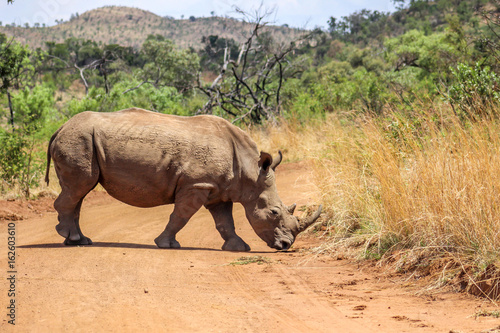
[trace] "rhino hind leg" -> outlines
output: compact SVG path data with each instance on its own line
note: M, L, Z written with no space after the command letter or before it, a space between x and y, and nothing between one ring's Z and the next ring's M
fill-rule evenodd
M79 225L80 210L83 200L83 196L76 204L71 204L71 200L67 200L62 192L56 201L54 205L59 214L58 219L59 223L56 227L57 232L63 237L65 238L64 245L91 245L92 243L91 239L83 235Z
M176 235L187 223L192 216L201 208L208 198L209 190L187 189L186 190L179 192L176 196L175 206L165 230L154 240L156 244L159 248L181 248L180 243L175 239Z
M82 245L92 245L91 239L83 235L83 234L80 228L79 222L81 206L85 195L80 198L75 205L73 198L64 191L63 190L56 200L54 204L55 207L58 212L58 217L59 223L56 227L57 232L63 237L65 238L64 244L69 246Z
M64 245L92 245L91 239L83 235L79 222L82 203L86 195L98 184L99 169L95 158L88 162L92 166L84 169L73 166L65 161L57 161L56 166L56 171L61 187L61 192L54 203L54 207L58 213L58 217L59 223L56 227L57 232L65 238Z
M217 229L224 240L225 241L222 247L222 250L243 252L250 251L250 246L243 241L236 233L232 214L233 202L223 202L218 204L207 206L214 219Z

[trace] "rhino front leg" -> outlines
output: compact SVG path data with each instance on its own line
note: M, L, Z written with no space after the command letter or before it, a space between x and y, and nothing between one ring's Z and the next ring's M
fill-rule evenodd
M201 208L208 198L209 192L208 190L203 190L193 189L188 191L179 192L176 196L175 206L165 230L154 240L156 244L159 248L180 248L180 243L175 239L176 235L186 224L193 215Z
M181 217L176 214L174 208L174 212L171 215L168 223L164 231L154 240L156 244L159 248L180 248L180 244L175 237L178 231L179 231L185 226L189 219L187 218Z
M249 245L244 242L235 232L234 220L232 214L233 202L223 202L216 204L207 206L215 221L216 227L222 237L225 241L222 247L223 250L232 251L250 251Z

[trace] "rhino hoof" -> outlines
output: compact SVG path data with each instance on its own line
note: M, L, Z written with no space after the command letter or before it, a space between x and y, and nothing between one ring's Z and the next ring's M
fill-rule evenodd
M181 247L179 242L174 239L175 240L162 239L158 239L158 237L155 241L156 245L160 248L179 248Z
M250 251L250 249L249 245L245 243L242 239L238 237L239 238L232 238L226 241L225 242L222 247L222 250L228 251L241 252L245 252Z
M89 245L91 245L93 244L91 239L87 237L83 236L78 240L75 241L68 238L64 240L64 245L69 246Z

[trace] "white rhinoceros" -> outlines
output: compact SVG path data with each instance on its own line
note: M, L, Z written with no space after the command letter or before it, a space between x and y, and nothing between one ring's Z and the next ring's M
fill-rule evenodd
M47 184L51 157L62 189L54 204L59 220L56 230L65 239L65 245L91 245L91 240L83 235L79 225L80 208L84 198L99 182L113 198L137 207L150 207L174 203L174 209L166 228L154 241L159 248L177 248L181 246L176 240L176 235L201 206L205 206L213 216L217 228L225 242L221 249L233 251L247 251L251 248L236 234L232 214L233 202L240 202L244 207L248 220L255 231L270 247L280 250L286 250L292 245L297 234L304 230L318 218L322 208L304 220L293 216L295 205L285 207L277 194L274 170L281 161L281 152L275 160L267 153L258 151L256 145L245 132L221 118L207 115L190 117L167 115L134 108L110 113L84 112L73 117L54 133L49 143L46 179Z

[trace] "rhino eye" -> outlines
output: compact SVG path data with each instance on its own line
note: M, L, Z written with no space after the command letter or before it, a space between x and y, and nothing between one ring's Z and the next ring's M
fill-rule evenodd
M273 208L272 210L271 208L271 213L276 216L279 214L279 210Z

